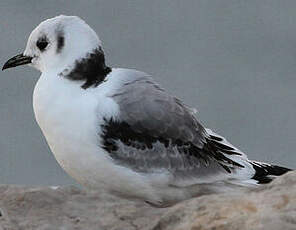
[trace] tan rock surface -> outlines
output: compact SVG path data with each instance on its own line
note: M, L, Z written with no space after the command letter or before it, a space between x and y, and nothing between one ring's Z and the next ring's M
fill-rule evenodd
M296 172L292 172L277 179L272 183L255 190L236 191L236 193L205 196L182 202L170 208L162 209L154 208L140 202L132 202L112 197L104 193L88 193L72 186L55 189L48 187L30 187L7 185L0 186L0 230L32 230L70 230L74 229L101 230L107 229L116 230L132 230L136 229L151 230L263 230L296 230Z

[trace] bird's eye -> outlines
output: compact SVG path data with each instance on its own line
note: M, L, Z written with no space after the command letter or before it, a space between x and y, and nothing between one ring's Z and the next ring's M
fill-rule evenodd
M47 39L43 38L42 39L38 39L37 43L36 41L36 46L41 50L39 51L44 51L48 44L48 43Z

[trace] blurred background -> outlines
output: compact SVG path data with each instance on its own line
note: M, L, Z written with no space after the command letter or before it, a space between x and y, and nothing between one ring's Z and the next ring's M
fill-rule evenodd
M152 74L157 81L171 93L179 97L189 105L198 108L198 118L203 124L224 136L232 143L248 154L249 158L296 168L295 139L296 124L295 120L296 110L296 1L263 0L259 1L231 0L189 0L185 1L173 0L148 0L62 1L53 0L39 3L34 0L18 1L0 1L0 62L2 66L7 59L23 51L30 32L43 20L60 14L80 16L96 31L102 40L107 62L110 66L119 67L135 68ZM32 106L32 92L40 74L35 70L28 67L20 67L0 73L0 183L54 185L75 183L59 166L52 155L34 118Z

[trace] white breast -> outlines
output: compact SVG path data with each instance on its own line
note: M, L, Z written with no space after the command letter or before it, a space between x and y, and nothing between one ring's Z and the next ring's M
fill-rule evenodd
M142 191L144 196L151 192L148 184L142 176L128 169L115 165L104 150L100 146L100 137L101 129L100 125L105 117L117 116L119 110L118 106L112 98L108 97L116 84L112 80L104 82L98 87L85 90L81 88L79 82L74 82L48 73L41 76L35 87L33 97L33 105L36 119L56 159L63 169L80 183L90 188L95 188L102 187L121 193L132 194L137 186ZM136 194L141 196L139 189Z
M60 165L71 175L79 180L84 179L79 177L81 177L80 170L86 167L82 167L80 166L87 163L83 160L86 159L82 153L88 150L86 154L92 152L89 150L95 148L99 140L95 138L98 137L97 131L98 127L95 110L97 106L97 102L92 94L84 92L70 82L64 82L67 80L60 78L55 79L47 75L42 75L36 85L34 90L33 99L33 105L36 119L51 149ZM93 157L90 153L88 157Z

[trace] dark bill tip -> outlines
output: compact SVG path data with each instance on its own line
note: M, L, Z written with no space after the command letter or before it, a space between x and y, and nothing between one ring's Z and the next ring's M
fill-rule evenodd
M3 66L2 69L2 71L9 68L15 67L21 65L23 65L31 63L32 57L26 56L22 55L24 54L20 54L18 55L17 55L8 60Z

